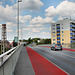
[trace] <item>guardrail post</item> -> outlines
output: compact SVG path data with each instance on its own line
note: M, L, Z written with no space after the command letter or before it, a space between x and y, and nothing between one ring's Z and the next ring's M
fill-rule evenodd
M3 56L1 59L1 64L3 64ZM3 75L4 75L4 64L3 66Z
M3 56L1 59L1 65L3 62Z

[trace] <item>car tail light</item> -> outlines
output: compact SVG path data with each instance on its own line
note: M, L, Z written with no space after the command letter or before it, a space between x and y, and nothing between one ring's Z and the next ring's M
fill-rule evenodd
M56 45L55 47L57 47Z

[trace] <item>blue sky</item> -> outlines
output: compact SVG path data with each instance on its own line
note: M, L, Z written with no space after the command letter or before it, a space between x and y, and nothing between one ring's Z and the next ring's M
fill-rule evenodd
M20 30L19 29L20 33L20 40L21 38L21 28L22 26L22 30L23 38L26 39L30 37L33 38L37 37L42 38L51 38L51 23L53 23L59 20L63 20L61 19L68 17L66 18L70 18L70 15L72 19L75 19L75 0L21 0L23 1L19 3L20 5ZM17 0L0 0L0 24L6 23L7 25L7 39L9 40L13 40L16 35L17 37ZM1 36L1 32L0 30L0 34ZM0 27L1 29L1 25Z

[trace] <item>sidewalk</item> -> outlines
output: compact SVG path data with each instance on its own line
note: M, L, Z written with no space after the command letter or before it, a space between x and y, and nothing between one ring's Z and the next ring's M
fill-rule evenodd
M18 60L17 64L15 68L14 75L35 75L34 71L32 67L32 65L29 58L26 50L25 47L23 47Z

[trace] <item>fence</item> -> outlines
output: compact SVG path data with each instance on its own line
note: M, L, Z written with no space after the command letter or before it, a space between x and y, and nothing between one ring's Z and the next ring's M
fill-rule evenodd
M21 45L19 46L18 46L8 51L1 55L0 56L0 63L1 61L0 66L0 75L14 75L13 72L14 74L14 69L16 65L18 58L22 49L22 45Z

